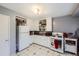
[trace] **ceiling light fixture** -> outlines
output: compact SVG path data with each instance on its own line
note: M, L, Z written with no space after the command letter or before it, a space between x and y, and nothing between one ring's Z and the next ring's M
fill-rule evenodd
M40 14L40 9L39 8L35 8L34 12L37 16L38 15Z
M39 7L38 6L34 6L33 9L34 14L39 15L40 15L41 11Z

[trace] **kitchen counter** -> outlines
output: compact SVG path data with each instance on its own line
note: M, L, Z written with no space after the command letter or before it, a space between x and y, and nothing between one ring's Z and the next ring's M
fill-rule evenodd
M52 31L30 31L30 35L34 35L45 36L49 36L47 37L52 36Z

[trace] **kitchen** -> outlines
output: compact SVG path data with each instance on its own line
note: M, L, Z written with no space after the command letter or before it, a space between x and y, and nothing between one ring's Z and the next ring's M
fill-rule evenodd
M68 14L63 16L63 14L67 12L67 9L65 12L64 7L69 8L68 11L72 10L74 9L67 7L69 6L73 7L73 5L77 6L76 5L76 4L42 4L41 5L45 5L52 6L50 5L54 6L53 5L55 6L56 5L56 6L64 11L62 15L61 14L62 11L60 11L57 9L53 11L52 12L52 13L53 15L54 17L46 16L40 15L41 11L39 6L39 8L35 8L35 10L33 14L31 15L30 16L30 17L23 16L23 15L14 11L13 10L18 7L15 7L11 9L9 9L9 8L13 7L8 4L1 4L0 9L0 13L5 15L10 16L11 20L9 24L10 24L10 36L11 34L10 39L10 50L8 55L16 55L16 54L23 55L23 51L29 48L30 46L35 45L43 47L52 51L56 53L56 54L49 52L54 55L51 56L58 54L58 56L61 55L61 56L65 54L65 52L67 52L71 55L78 55L77 42L77 40L78 36L77 35L77 34L79 30L77 30L79 22L78 18L79 19L78 14L77 16L73 16L68 13ZM34 4L23 4L23 6L31 6ZM19 6L21 4L13 4L13 5L17 6L15 5ZM23 12L21 13L25 13L24 10L20 9L22 10ZM27 56L26 54L28 51L24 54L26 56ZM35 56L35 53L36 55L35 51L33 52ZM41 53L37 55L42 55L42 53ZM51 9L49 8L51 7L46 7L49 9ZM29 15L31 13L26 13ZM37 17L33 19L34 16ZM19 11L21 10L18 8L19 10L17 11ZM20 54L21 51L22 53L22 54ZM55 13L54 15L53 13L55 12ZM46 14L48 15L50 13ZM36 50L34 49L33 49L31 50ZM52 7L52 9L53 8L55 7ZM57 12L58 12L60 13L56 13ZM77 37L76 38L75 36L77 36ZM39 5L41 4L39 4L37 4ZM26 9L28 9L27 7ZM28 10L26 11L28 12ZM51 11L51 10L48 10L50 11ZM55 16L57 16L56 18ZM39 49L41 49L40 47ZM75 7L74 8L75 10ZM37 51L38 53L38 50Z
M35 44L40 45L47 48L55 51L61 53L65 53L66 51L72 53L76 55L78 54L77 51L77 39L70 36L74 33L68 32L62 32L58 31L58 32L53 31L53 18L46 18L42 20L39 20L37 24L38 25L38 29L37 27L38 30L36 30L28 31L30 36L29 35L29 39L30 43L28 43L30 45L26 45L27 44L28 40L27 41L25 44L25 46L23 49L24 49L28 49L26 48L28 47L32 44ZM20 31L22 31L23 30L24 32L23 26L24 27L23 25L22 30L21 29L20 30L21 26L19 26ZM21 50L19 50L19 51L23 50L21 48ZM21 35L20 37L19 39L22 40L20 39L21 37ZM68 17L70 16L65 16ZM25 28L26 30L26 25ZM23 44L22 47L24 46ZM22 38L24 38L23 36ZM26 36L25 37L26 39ZM24 44L24 41L23 42Z

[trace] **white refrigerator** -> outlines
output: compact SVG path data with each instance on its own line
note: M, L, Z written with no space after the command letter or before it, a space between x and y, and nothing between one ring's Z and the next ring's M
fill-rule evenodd
M32 42L32 40L30 38L29 32L29 28L26 26L18 26L19 31L19 35L18 38L19 36L18 41L18 51L20 51L28 47Z

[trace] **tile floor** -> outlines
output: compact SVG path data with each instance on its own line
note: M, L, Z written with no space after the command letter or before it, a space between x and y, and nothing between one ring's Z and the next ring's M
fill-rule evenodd
M64 54L56 52L57 51L53 51L49 49L42 46L36 44L32 44L32 45L22 51L17 53L17 56L76 56L74 54L64 53Z

